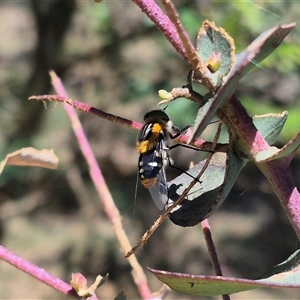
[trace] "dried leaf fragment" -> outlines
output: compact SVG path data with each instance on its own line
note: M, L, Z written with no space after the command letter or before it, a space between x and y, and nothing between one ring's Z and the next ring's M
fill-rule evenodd
M30 147L26 147L6 155L6 158L1 162L0 167L0 175L6 165L25 166L30 166L46 168L51 169L56 169L58 165L59 160L52 149L50 150L46 149L40 150Z

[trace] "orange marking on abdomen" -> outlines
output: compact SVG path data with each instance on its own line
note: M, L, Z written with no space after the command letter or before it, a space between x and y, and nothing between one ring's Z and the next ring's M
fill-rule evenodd
M148 189L152 187L156 184L157 184L157 179L158 181L157 177L153 177L155 178L150 178L142 179L141 181L142 183L145 187L146 188Z

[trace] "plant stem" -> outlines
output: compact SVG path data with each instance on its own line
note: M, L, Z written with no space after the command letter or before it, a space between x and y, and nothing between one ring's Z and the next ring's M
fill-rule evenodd
M184 48L183 44L177 31L174 25L162 10L155 2L154 0L132 0L135 4L141 8L141 9L147 16L156 26L164 35L169 41L180 55L189 63L188 55Z
M54 276L43 269L38 267L32 263L17 255L0 245L0 258L5 261L17 268L25 272L31 276L53 288L58 291L66 295L71 296L75 298L80 299L76 292L71 285ZM97 299L96 297L92 299Z
M212 237L212 236L208 219L205 219L205 220L201 222L201 224L206 243L211 260L216 276L223 276L223 275L216 250ZM230 296L228 295L222 295L223 300L230 300Z
M129 120L103 111L94 107L92 107L85 103L69 98L56 95L41 95L39 96L33 96L29 97L29 100L46 101L53 101L68 104L77 109L81 111L89 113L101 118L105 119L108 121L129 127L138 130L142 128L143 124L138 122ZM197 139L189 145L196 148L201 151L205 151L210 152L212 151L212 143L201 139ZM227 144L218 143L214 148L215 152L227 152L229 145ZM189 134L183 134L174 139L183 144L187 144L188 140L190 136Z
M279 199L292 225L299 240L300 240L300 195L293 182L289 164L293 156L293 154L286 158L277 159L269 162L261 163L255 161L256 154L270 147L253 124L252 119L248 115L245 109L239 101L236 96L233 95L222 107L223 112L231 122L235 132L238 137L240 147L243 147L243 152L247 153L247 158L251 160L261 171L265 176L271 185L275 193Z
M287 159L279 159L265 163L261 164L257 164L257 166L266 177L271 185L273 189L280 201L292 225L299 240L300 240L300 195L298 190L295 186L292 177L291 171Z
M128 127L133 128L139 130L142 128L143 124L133 121L105 112L104 111L88 105L88 104L66 97L64 97L56 95L42 95L38 96L33 96L29 97L29 100L32 100L43 101L46 106L45 100L46 101L53 101L68 104L77 109L81 111L89 113L112 122L115 123L128 126Z
M163 1L164 5L172 20L169 18L155 2L154 0L131 0L136 3L147 16L150 20L151 19L156 26L169 41L175 49L184 59L191 68L202 81L202 83L210 92L214 92L215 88L210 79L207 73L209 72L206 66L202 62L199 58L192 43L191 42L188 35L184 29L182 25L172 1L168 0Z
M72 106L65 104L63 105L72 124L73 130L83 154L88 164L90 171L90 175L98 193L99 197L103 203L104 209L108 217L112 224L119 242L125 254L132 248L128 238L122 226L121 217L117 207L115 205L111 194L107 186L104 178L85 134L79 119L75 111ZM151 292L148 286L147 280L145 275L135 256L129 257L129 262L133 269L132 275L135 282L143 299L151 299ZM68 98L67 94L62 83L55 73L51 70L50 74L54 88L59 96Z

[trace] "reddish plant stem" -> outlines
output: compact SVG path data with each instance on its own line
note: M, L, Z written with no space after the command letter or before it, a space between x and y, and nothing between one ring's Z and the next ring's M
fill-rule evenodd
M223 276L222 272L218 258L216 250L212 237L208 220L209 219L205 219L205 220L201 222L201 224L204 235L206 242L206 243L213 267L214 270L216 275L219 276Z
M32 263L17 255L0 245L0 258L5 261L40 281L44 283L58 291L66 295L71 296L75 298L80 299L76 292L71 285L54 276L47 272L43 269L38 267ZM96 298L92 298L95 300Z
M264 163L256 163L255 158L256 154L263 150L265 150L270 147L253 124L252 120L248 115L246 111L237 98L234 95L223 105L222 110L226 115L239 138L239 147L242 147L244 153L248 153L247 158L251 160L262 172L270 183L273 189L280 201L294 229L299 240L300 240L300 195L293 181L289 164L293 156L293 154L286 158L278 159Z
M170 19L155 2L154 0L131 0L136 3L147 16L150 20L151 19L156 26L169 41L175 49L184 59L194 72L200 76L203 85L211 92L215 91L215 88L209 78L207 74L208 70L204 64L200 60L196 52L193 44L190 40L188 35L184 29L181 23L179 18L177 18L177 12L174 6L170 0L164 0L164 4L168 12L172 18L172 22Z
M195 59L195 66L197 66L199 60L196 53L194 46L191 42L189 36L185 30L181 21L179 17L179 15L172 1L170 0L162 0L163 5L170 20L175 27L180 40L182 41L183 47L188 55L189 56Z
M128 239L122 226L120 213L115 205L112 197L92 150L84 132L84 131L75 111L72 106L65 104L63 105L71 122L73 130L83 154L88 164L90 171L90 175L93 182L104 207L104 209L112 224L119 242L125 254L132 248ZM133 269L132 275L135 282L143 299L151 299L151 292L148 286L147 280L145 275L135 256L131 256L128 260ZM67 98L67 94L62 83L53 71L50 73L53 86L59 96Z
M178 53L186 60L188 64L190 64L187 52L185 51L184 46L177 31L175 26L162 10L155 2L154 0L132 0L135 4L141 8L141 9L163 34L169 41L173 46Z
M232 95L221 107L222 112L225 114L227 122L231 122L227 124L229 128L233 127L235 132L239 137L239 147L243 153L247 153L247 158L251 159L259 152L265 150L269 148L268 144L253 124L252 120L236 96Z
M112 122L115 123L127 126L134 129L139 130L142 128L143 124L120 117L103 111L99 109L92 107L87 104L66 97L62 97L57 95L41 95L39 96L31 96L28 100L47 101L53 101L62 103L66 103L79 110L90 113L94 115ZM197 139L189 145L193 146L201 151L205 151L209 152L212 151L212 143L201 139ZM214 151L217 152L228 152L228 144L222 144L220 143L215 146ZM178 137L175 140L186 145L190 136L189 134L183 134Z
M177 11L172 1L173 0L162 0L165 10L171 21L175 27L180 39L187 54L188 58L188 63L191 67L195 74L192 76L195 78L199 76L199 81L204 86L211 92L215 92L216 88L210 79L210 72L205 65L200 59L193 44L190 40L189 36L185 30L182 24ZM172 40L172 37L169 38Z
M89 106L89 105L73 99L56 95L42 95L38 96L33 96L29 97L29 100L48 101L53 101L57 102L66 103L79 110L85 112L92 114L96 116L118 124L125 125L131 128L133 128L139 130L142 128L143 124L120 117L103 111L94 107Z
M206 242L206 246L207 246L213 268L215 272L216 276L223 276L223 274L221 268L216 250L212 237L210 227L208 220L209 219L205 219L205 220L201 222L201 224L203 232ZM223 300L230 300L230 296L228 295L222 295Z
M300 240L300 197L299 192L295 186L293 180L290 168L286 158L276 160L261 164L257 164L257 166L269 181L273 189L277 196L280 200L285 212L289 219L294 229L299 240Z

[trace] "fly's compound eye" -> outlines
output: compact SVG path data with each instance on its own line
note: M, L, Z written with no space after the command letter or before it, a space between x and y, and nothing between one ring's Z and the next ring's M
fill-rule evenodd
M147 123L151 122L162 121L163 123L167 123L170 120L168 116L165 112L166 111L160 110L155 110L148 112L144 117L144 121Z

